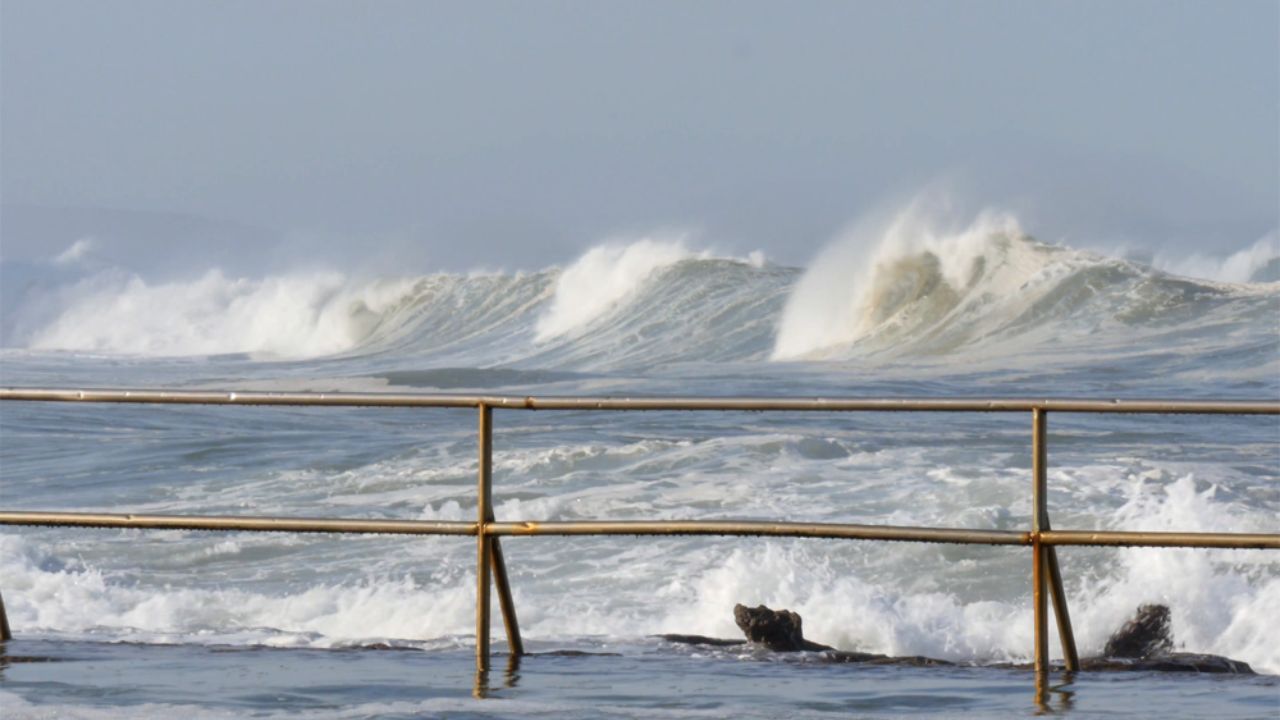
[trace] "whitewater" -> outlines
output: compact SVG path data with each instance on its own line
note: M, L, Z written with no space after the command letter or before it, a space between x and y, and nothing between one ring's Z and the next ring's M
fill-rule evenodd
M1012 215L991 210L956 223L912 207L852 225L803 269L719 251L680 231L609 239L561 268L380 277L326 269L237 278L213 267L181 280L103 262L87 240L44 262L0 262L5 278L0 371L4 385L314 391L487 392L528 395L680 395L1280 399L1280 253L1274 233L1223 257L1159 254L1147 258L1039 240ZM463 540L6 528L0 531L0 589L18 640L66 661L7 667L0 699L20 716L152 716L295 712L338 717L468 713L594 717L597 713L668 717L887 714L903 712L1025 713L1027 680L1010 671L835 668L734 650L694 651L652 638L663 632L738 637L731 610L737 602L799 611L808 637L844 650L935 657L978 665L1028 659L1032 630L1028 554L1019 549L892 543L710 538L514 538L504 544L522 628L531 649L620 653L618 657L546 659L482 708L469 701L468 654L474 641L474 544ZM498 413L495 431L495 507L498 520L748 519L1018 529L1030 526L1030 418L1014 415L642 413ZM469 520L475 515L475 421L473 411L91 406L5 403L0 408L0 499L6 509ZM1201 715L1209 692L1221 717L1265 717L1280 693L1280 558L1267 551L1066 548L1060 555L1081 654L1099 654L1108 635L1146 601L1170 605L1176 645L1248 661L1263 677L1204 686L1160 678L1079 681L1077 713L1158 710L1174 718ZM1276 418L1053 416L1050 422L1049 504L1056 529L1276 532L1280 506L1280 425ZM186 677L220 688L221 652L236 652L264 693L199 690ZM78 657L139 681L123 692L58 672ZM862 699L803 703L867 671L885 688ZM388 695L339 683L334 676L380 676ZM598 694L563 679L580 673L600 679ZM420 652L343 654L372 644ZM263 648L293 649L291 655L262 657Z

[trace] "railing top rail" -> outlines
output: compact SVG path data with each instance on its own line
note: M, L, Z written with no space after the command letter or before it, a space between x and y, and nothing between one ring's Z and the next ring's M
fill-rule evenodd
M1234 401L1130 399L1013 398L711 397L606 397L477 395L414 393L343 393L154 389L0 388L0 400L65 402L358 407L422 407L473 408L483 405L495 408L537 410L602 410L625 411L667 410L686 411L817 411L1026 412L1034 410L1076 413L1183 414L1253 414L1280 415L1280 401Z

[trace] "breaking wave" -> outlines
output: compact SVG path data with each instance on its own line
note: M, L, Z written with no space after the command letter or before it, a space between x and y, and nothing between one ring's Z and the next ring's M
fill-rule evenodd
M656 240L645 238L627 245L606 244L592 249L558 275L550 305L536 322L536 340L540 342L575 333L634 293L652 274L692 255L681 240Z
M1280 240L1274 232L1260 239L1252 245L1223 257L1217 257L1196 253L1186 257L1172 257L1162 254L1155 257L1152 262L1157 268L1173 274L1232 283L1271 283L1280 281Z
M1210 311L1242 300L1242 313L1256 319L1267 305L1275 310L1276 287L1246 288L1174 275L1149 266L1039 241L1025 233L1013 215L987 211L965 225L949 224L916 203L882 223L866 223L856 226L820 254L797 284L782 313L772 357L779 360L834 358L873 354L938 354L971 347L992 351L1006 341L1036 345L1120 330L1133 337L1132 332L1194 322ZM1215 273L1224 277L1251 276L1265 270L1271 246L1261 243L1222 262ZM1185 270L1203 270L1210 262L1203 258L1189 258Z
M93 276L61 292L67 306L52 322L30 335L28 347L42 350L61 349L146 356L182 356L239 353L257 353L286 357L313 357L345 351L365 341L407 298L413 284L402 280L381 280L366 284L353 284L337 273L270 277L260 280L227 278L216 268L193 282L150 284L135 275L126 276L114 271Z
M1010 214L987 212L964 224L948 224L914 204L883 223L860 224L832 244L804 270L766 263L756 252L748 259L726 258L690 248L684 236L652 236L593 247L569 266L533 272L450 274L368 279L332 272L232 278L215 269L192 281L155 283L116 268L100 269L59 284L35 286L5 312L6 344L41 351L68 351L152 357L246 354L258 360L391 356L469 367L513 366L597 370L693 361L840 360L998 351L1006 346L1037 347L1121 333L1127 339L1210 322L1254 324L1278 310L1276 239L1270 236L1227 258L1156 259L1148 265L1037 241ZM64 276L84 250L75 246L52 262ZM1208 275L1219 280L1192 280L1186 274Z

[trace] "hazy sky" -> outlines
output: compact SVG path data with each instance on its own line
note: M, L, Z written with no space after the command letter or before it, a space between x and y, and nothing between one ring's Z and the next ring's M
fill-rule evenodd
M351 246L356 241L403 249L412 262L447 266L536 266L563 261L609 234L673 226L700 228L710 243L735 251L762 247L774 258L801 264L840 227L867 210L943 178L973 201L1020 209L1031 231L1055 239L1083 237L1224 251L1246 245L1277 227L1280 210L1280 3L1274 2L541 2L68 2L4 0L0 20L0 190L5 204L104 208L188 213Z

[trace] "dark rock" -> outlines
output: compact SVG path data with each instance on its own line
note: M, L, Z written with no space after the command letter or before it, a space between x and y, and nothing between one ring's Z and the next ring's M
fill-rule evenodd
M540 652L528 652L523 654L527 656L554 657L618 657L622 654L611 652L597 652L565 649Z
M1188 672L1238 674L1256 674L1248 663L1216 655L1193 653L1174 653L1138 661L1139 669L1157 670L1168 672Z
M769 650L782 652L833 650L831 647L807 641L803 638L801 617L796 613L786 610L775 611L762 605L752 609L738 603L734 609L735 622L750 642L761 645Z
M1169 624L1170 613L1167 606L1149 604L1138 607L1138 614L1111 637L1106 646L1106 657L1081 658L1081 671L1140 671L1255 674L1247 663L1220 656L1196 653L1171 653L1172 640ZM763 605L751 608L739 604L734 607L734 620L750 642L778 652L813 651L822 654L805 658L804 662L856 663L875 665L952 666L952 662L921 656L896 656L850 651L842 651L803 639L801 616L789 610L773 610ZM745 644L740 640L730 640L694 635L668 634L659 637L670 642L721 647ZM1031 669L1030 663L994 663L990 667L1016 669Z
M887 655L850 651L832 651L825 654L831 661L837 663L869 663L878 664L886 660L893 660Z
M698 635L676 634L665 634L657 636L666 641L679 644L696 645L704 645L720 647L729 646L739 646L747 644L745 640L715 638Z
M804 642L802 630L802 621L799 615L788 610L775 611L762 605L753 609L738 603L734 608L734 620L750 642L762 645L771 650L785 652L801 650Z
M885 665L892 665L921 667L952 666L956 664L949 661L917 655L918 656L882 656L878 658L874 658L869 661L870 664Z
M384 642L375 642L361 645L351 646L351 649L358 650L400 651L416 651L420 648L404 645L394 645Z
M1251 675L1255 673L1248 663L1216 655L1196 653L1172 653L1155 657L1140 659L1100 657L1081 658L1081 669L1085 671L1139 671L1188 672L1218 674L1238 674Z
M1141 659L1168 655L1173 647L1170 626L1170 612L1167 606L1159 604L1145 604L1138 607L1136 616L1119 629L1106 643L1103 655L1109 658L1124 658Z

